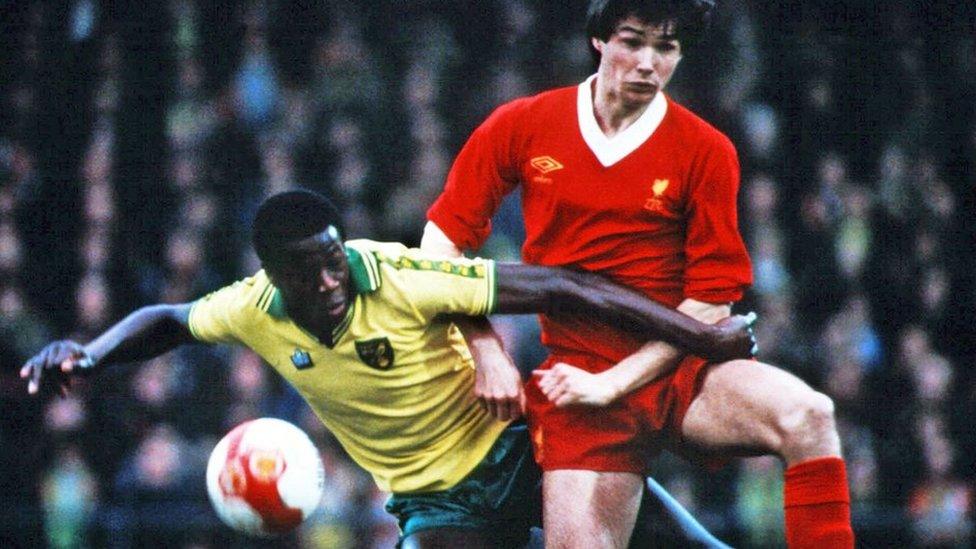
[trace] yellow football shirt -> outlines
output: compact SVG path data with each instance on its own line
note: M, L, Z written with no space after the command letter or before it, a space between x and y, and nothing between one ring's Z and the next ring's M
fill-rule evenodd
M189 315L189 327L196 339L210 343L236 343L250 347L295 387L356 462L370 473L381 489L398 493L424 492L447 489L459 482L481 461L506 425L483 410L473 394L474 362L460 333L453 325L439 317L440 313L487 314L495 308L495 262L482 259L445 259L397 244L354 239L345 243L351 271L350 279L357 293L343 321L334 329L332 349L288 319L281 296L263 271L196 301Z

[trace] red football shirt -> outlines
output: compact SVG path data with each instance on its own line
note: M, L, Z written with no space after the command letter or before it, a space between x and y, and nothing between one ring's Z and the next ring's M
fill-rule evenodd
M737 227L736 197L739 183L737 153L728 138L689 111L660 94L636 123L609 141L598 128L592 110L590 79L580 86L557 89L501 106L475 131L454 162L442 194L428 211L428 216L460 249L479 249L491 230L490 221L504 195L520 185L527 238L522 251L526 263L577 268L599 272L674 308L686 297L710 303L736 302L751 282L750 262ZM543 342L557 355L597 354L613 364L637 349L644 341L585 319L542 318Z

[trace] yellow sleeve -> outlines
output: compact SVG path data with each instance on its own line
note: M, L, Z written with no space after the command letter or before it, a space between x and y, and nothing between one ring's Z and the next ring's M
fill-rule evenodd
M256 289L254 278L248 278L218 290L196 301L191 308L188 324L192 335L199 341L209 343L240 343L239 335L244 328L247 319L252 317L258 310L253 302ZM270 291L270 284L264 291ZM251 307L255 311L248 311Z
M495 309L496 299L495 261L479 258L447 258L420 253L415 250L411 250L400 258L401 267L398 272L406 294L423 317L429 320L440 314L460 314L476 316L489 314Z

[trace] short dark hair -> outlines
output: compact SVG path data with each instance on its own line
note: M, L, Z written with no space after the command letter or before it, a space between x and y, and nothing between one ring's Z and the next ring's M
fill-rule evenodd
M321 233L331 225L339 231L340 236L344 233L341 223L341 215L335 205L328 199L320 194L307 190L302 189L289 191L273 195L264 200L256 213L252 229L252 240L256 253L263 264L274 263L283 244Z
M701 39L708 27L712 11L715 6L715 0L591 0L587 13L586 26L587 39L596 38L602 41L607 41L614 31L619 22L631 16L635 16L645 22L654 24L673 21L676 35L683 48L691 47ZM595 58L599 60L599 53L594 51Z

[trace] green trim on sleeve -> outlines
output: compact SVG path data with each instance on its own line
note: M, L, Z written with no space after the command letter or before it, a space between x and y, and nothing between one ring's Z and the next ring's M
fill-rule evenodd
M497 286L496 261L492 260L486 260L486 274L488 289L487 301L485 314L490 314L494 312L497 306L497 297L498 293Z

